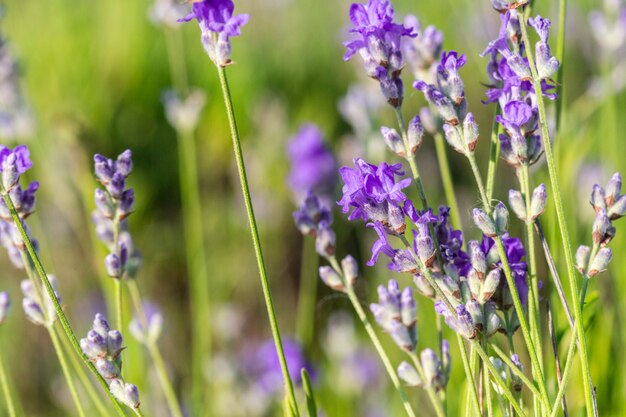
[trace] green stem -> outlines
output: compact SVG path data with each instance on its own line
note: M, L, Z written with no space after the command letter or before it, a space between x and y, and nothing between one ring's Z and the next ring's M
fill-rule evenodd
M300 274L300 285L298 297L298 306L296 326L296 334L301 344L305 350L309 349L313 342L315 323L315 310L316 306L319 277L317 273L318 259L319 259L315 249L315 243L314 239L304 239L302 250Z
M343 275L343 271L336 258L333 256L327 258L333 269L341 276L346 288L346 293L359 319L364 327L382 362L392 382L400 397L407 414L412 417L416 417L405 391L388 356L366 314L353 288Z
M50 299L53 303L55 310L64 332L71 344L76 354L79 355L85 364L96 377L109 398L114 405L118 414L123 417L124 413L120 405L110 391L109 387L105 379L100 375L95 366L83 352L68 320L56 296L55 291L51 284L31 241L17 212L14 203L2 185L0 183L0 192L4 201L10 212L13 222L16 226L37 273Z
M487 417L493 417L492 403L491 394L491 386L489 377L489 373L487 371L488 364L483 364L483 390L485 393L485 398L487 413ZM482 349L486 352L488 352L487 343L488 343L486 335L482 335ZM486 311L483 305L483 317L486 317Z
M57 356L59 360L61 367L69 389L70 393L78 412L79 416L86 417L82 406L81 401L76 390L63 350L57 335L53 327L51 326L45 326L48 331Z
M420 361L415 351L414 351L409 354L416 369L421 378L425 385L425 389L428 395L435 412L438 417L445 417L442 405L432 385L426 380L424 371Z
M153 363L157 372L158 378L164 393L168 407L173 417L184 417L179 404L171 381L168 375L164 361L160 351L155 341L150 340L145 343ZM136 280L130 278L127 283L133 304L143 329L147 330L149 325L147 321L147 317L143 306L140 292Z
M5 403L9 417L17 417L16 409L11 390L9 384L9 378L4 366L4 361L2 357L2 351L0 348L0 387L2 391L5 401Z
M492 126L490 141L490 155L487 178L486 191L488 201L492 200L496 174L500 153L500 145L499 134L501 130L501 125L496 121L496 117L499 113L500 108L498 104L496 105L495 113Z
M476 388L474 376L476 368L478 367L477 360L471 364L470 363L465 349L464 340L461 336L457 334L457 340L460 352L468 386L469 387L468 392L476 413L475 415L480 415L480 403L478 393ZM472 358L477 352L476 345L472 343ZM470 407L468 406L466 412Z
M171 75L174 86L178 91L178 92L184 96L188 95L189 88L184 47L181 30L177 29L166 29L165 32L168 61Z
M124 328L123 321L123 292L121 278L117 278L119 279L114 279L115 285L115 295L116 317L116 325L117 329L121 332Z
M284 353L268 280L255 216L250 194L243 155L229 86L227 79L225 68L217 66L217 68L231 132L235 157L239 174L242 192L246 209L261 282L270 325L282 372L287 394L291 402L291 406L296 413L296 417L300 416L299 415L293 384L291 380Z
M474 394L476 398L472 398L472 403L476 405L476 410L479 414L480 410L478 404L479 404L478 397L473 379L466 378L467 387L466 391L465 410L465 417L471 417L471 408L469 405L472 394ZM469 366L466 367L465 363L463 363L466 373L470 375L474 375L475 371L478 366L478 362L479 358L475 348L472 343L470 346L470 353ZM462 339L461 341L460 348L465 349Z
M451 213L450 213L452 225L455 229L461 230L462 227L459 208L454 190L453 182L445 145L443 135L439 132L434 135L434 140L439 167L446 200L451 209Z
M573 303L576 307L581 304L578 293L572 249L563 206L563 200L560 193L560 187L548 129L545 106L541 84L535 64L525 18L519 19L523 42L526 48L529 65L531 69L539 114L542 136L551 184L553 198L556 209L558 223L562 239ZM593 401L591 377L585 336L580 309L574 308L574 316L580 343L579 351L583 376L583 384L588 417L593 414Z
M98 394L95 390L88 376L85 372L81 364L73 353L71 346L68 340L62 336L62 330L56 328L55 331L58 331L61 336L60 339L65 352L70 359L71 364L81 383L97 410L102 417L108 417L108 412L104 404Z

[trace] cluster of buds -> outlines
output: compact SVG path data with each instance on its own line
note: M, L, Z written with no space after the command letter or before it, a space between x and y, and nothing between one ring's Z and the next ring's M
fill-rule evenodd
M8 315L11 306L11 302L10 297L8 292L2 291L4 292L0 292L0 325L4 323Z
M333 256L335 253L336 236L332 228L332 215L329 209L320 203L319 199L313 192L309 192L302 204L293 214L296 225L302 234L306 236L314 236L316 239L316 249L319 255L324 257Z
M98 237L107 245L110 252L105 259L105 264L108 275L115 279L128 278L134 278L140 262L140 254L134 247L130 233L126 229L126 219L132 212L134 204L134 190L126 187L126 181L132 170L132 154L128 149L118 156L115 161L98 154L94 156L95 175L98 181L103 185L104 189L95 189L95 197L96 209L92 215Z
M501 150L502 158L510 165L517 168L523 165L532 165L536 163L542 155L544 150L540 135L536 133L539 127L539 122L538 111L525 101L510 101L504 106L502 115L496 116L496 121L503 126L504 132L499 137L501 145Z
M321 266L319 269L319 274L322 281L328 286L334 290L344 292L347 287L353 287L356 282L359 273L357 261L351 255L347 255L341 262L341 271L337 271L329 266Z
M419 372L414 366L404 361L398 366L398 376L409 386L425 388L433 387L437 391L445 389L450 377L451 365L451 356L449 350L449 344L447 340L443 340L442 345L442 357L441 361L435 352L429 348L423 350L420 354L419 361L423 372Z
M388 148L397 155L403 158L412 158L423 143L424 129L422 125L420 117L416 115L409 123L407 131L406 143L399 133L395 129L386 127L381 127L381 133Z
M412 27L419 35L414 38L406 38L402 39L402 50L407 62L413 71L414 78L420 80L430 83L436 82L436 74L443 49L443 33L431 24L422 31L418 18L412 15L407 15L404 21L405 27Z
M502 328L502 321L496 312L496 303L489 301L482 305L474 299L470 299L464 304L460 304L456 306L455 311L451 311L446 304L441 301L436 302L435 307L436 312L444 317L447 325L457 333L469 340L473 340L480 333L489 338Z
M478 241L470 241L468 244L470 255L471 266L466 277L467 286L472 298L476 300L481 305L488 303L490 299L494 296L500 284L502 271L492 262L488 262L487 255L482 249Z
M480 208L475 208L473 211L473 219L476 226L481 230L484 235L491 237L502 236L507 232L509 216L508 210L502 202L498 202L490 215Z
M417 345L417 308L411 287L407 287L401 291L398 284L394 279L389 280L387 288L382 285L378 287L378 292L379 302L371 304L370 308L378 324L382 327L384 331L391 335L394 341L399 347L408 352L414 352Z
M604 188L597 184L594 185L591 195L591 204L594 209L596 214L592 227L592 239L594 246L597 250L592 250L589 246L581 245L576 252L576 263L577 269L582 273L586 273L590 278L606 270L612 258L612 251L607 246L614 237L616 233L616 229L612 222L626 215L626 195L621 195L622 180L620 173L615 173Z
M22 304L25 314L32 323L48 327L52 326L56 320L57 316L54 303L47 292L41 287L36 285L30 280L23 280L21 283L21 289L24 297ZM57 301L61 304L61 298L57 290L57 282L56 277L52 275L48 275L48 279L54 291Z
M546 188L544 184L541 184L534 189L531 198L530 213L528 213L524 197L520 191L511 189L509 192L509 202L513 211L519 219L525 222L533 222L544 212L547 198Z
M111 330L109 324L103 315L96 314L92 327L87 334L87 337L80 340L80 344L81 348L85 354L94 364L99 373L109 384L111 393L121 402L131 408L136 409L139 407L139 394L136 386L125 382L121 376L122 362L121 354L124 348L122 334L117 330Z
M136 340L145 345L154 345L161 334L163 327L163 316L161 312L155 304L143 302L142 311L137 313L139 316L135 316L129 324L129 329L131 334Z

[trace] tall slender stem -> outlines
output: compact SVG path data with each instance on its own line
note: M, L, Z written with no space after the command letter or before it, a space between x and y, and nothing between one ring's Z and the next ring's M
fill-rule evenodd
M9 417L17 417L15 402L14 402L10 386L9 385L9 378L4 366L4 361L2 355L2 349L0 349L0 387L2 391L5 401L5 403Z
M165 396L166 401L173 417L184 417L178 401L171 381L166 369L165 363L158 347L155 341L150 340L145 343L146 346L156 370L161 387ZM143 307L141 296L136 280L130 278L127 283L133 304L142 327L146 332L149 327L145 311Z
M116 322L116 326L121 332L124 328L123 321L123 291L121 279L114 279L115 283L115 294Z
M282 372L287 394L291 403L291 407L296 413L296 417L298 417L299 413L292 381L289 372L283 349L280 333L278 326L265 266L257 225L251 198L238 130L225 68L217 66L217 68L229 122L235 157L243 196L246 209L261 282L263 292L271 329Z
M525 18L519 18L522 39L527 52L527 56L532 74L532 80L536 96L543 142L551 185L553 198L556 209L558 223L564 249L568 275L574 306L580 306L572 249L560 189L557 171L548 129L545 106L541 84L534 61ZM576 307L573 312L580 342L579 351L583 376L583 384L588 417L593 414L593 401L591 377L589 366L586 341L580 309Z
M358 317L365 329L381 360L392 382L400 397L407 414L411 417L415 417L415 413L412 408L405 391L388 356L366 314L352 286L344 278L342 269L335 256L327 258L332 267L342 278L346 287L346 293Z
M315 312L317 295L319 278L317 274L318 256L316 252L314 239L304 239L302 250L300 274L300 285L298 297L298 306L296 326L296 334L300 342L305 349L309 349L313 341L315 324Z
M44 287L48 296L53 303L57 316L65 334L72 346L76 354L79 355L85 364L96 377L114 406L118 415L124 416L123 410L111 392L105 379L100 375L95 366L83 352L68 320L57 298L54 290L28 234L11 198L2 185L0 183L0 193L11 214L12 219L19 232L27 252Z
M58 337L53 327L51 326L46 326L59 361L65 378L72 398L79 415L80 417L85 417L85 412L84 412L82 404L75 387L74 382L61 345Z
M490 155L487 178L486 191L488 202L493 198L493 193L500 152L500 145L499 134L502 128L500 124L496 120L496 116L500 113L500 108L498 104L496 104L495 112L490 139Z

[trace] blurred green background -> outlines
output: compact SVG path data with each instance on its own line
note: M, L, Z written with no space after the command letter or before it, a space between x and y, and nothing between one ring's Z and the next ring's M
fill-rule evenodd
M28 142L36 168L28 176L41 182L36 212L30 221L41 244L45 266L58 276L66 310L79 335L87 331L95 307L101 303L101 285L109 286L101 271L103 249L92 241L88 216L93 204L92 153L113 157L128 147L134 152L135 169L130 184L136 191L136 211L130 219L130 229L145 259L138 280L144 296L160 305L165 315L165 328L160 344L176 385L184 400L189 397L190 354L189 297L181 217L176 134L165 119L161 98L162 91L171 86L165 32L147 19L149 1L7 0L0 30L21 62L23 89L36 117L36 134ZM243 144L281 329L285 335L294 335L298 308L302 239L292 223L293 202L285 180L290 167L283 149L302 121L318 123L343 164L356 155L347 144L351 129L338 110L338 103L352 83L375 84L363 78L360 59L344 64L342 43L347 23L348 1L291 0L237 1L237 12L251 14L250 22L233 42L234 65L228 69ZM227 354L231 343L236 346L253 345L270 336L232 154L227 121L215 69L201 47L197 24L180 26L189 83L207 92L208 100L197 133L197 152L213 317L205 326L215 337L214 356ZM578 0L568 2L564 90L565 118L556 142L562 183L574 244L589 243L593 212L586 202L593 182L604 184L613 172L624 168L625 134L621 117L625 104L619 80L608 73L621 66L623 51L604 54L591 35L587 14L598 2ZM23 278L2 255L0 289L11 291L15 306L11 319L0 330L0 344L28 416L66 416L73 412L44 330L28 324L19 308L19 280ZM602 416L626 416L625 368L622 364L626 288L622 281L626 245L619 222L610 274L601 275L592 285L586 312L592 369ZM433 24L445 32L445 48L467 53L469 62L462 71L470 107L481 127L483 140L479 144L479 162L485 173L493 105L483 105L486 60L477 56L497 33L500 20L487 1L457 1L425 2L395 0L397 15L416 14L424 25ZM305 350L318 370L319 399L327 416L365 415L362 396L334 388L333 366L325 347L326 321L331 313L342 309L351 314L348 301L320 286L315 308L315 339ZM167 416L140 347L127 335L126 365L140 387L147 415ZM479 201L465 160L449 152L467 238L479 235L470 225L469 214ZM368 256L372 236L360 225L348 225L337 212L340 255L351 251L362 259ZM443 198L431 139L418 156L428 191L434 202ZM358 293L366 303L374 301L376 284L389 278L388 270L367 268ZM420 334L422 347L434 345L436 336L429 301L420 303ZM392 415L400 404L384 383L368 401L379 405L385 415ZM580 415L583 404L577 364L568 392L571 415ZM496 198L504 200L515 181L511 168L499 165ZM424 104L422 96L409 87L410 75L406 70L405 115L412 116ZM551 204L546 217L546 229L561 267L556 223ZM538 12L556 21L558 1L536 2ZM369 143L367 157L374 160L393 159L380 147ZM237 326L236 342L222 342L218 333L230 325ZM377 123L392 123L392 113L384 106L376 115ZM535 168L534 182L549 182L543 162ZM460 359L455 359L455 379L450 386L462 386ZM553 297L558 306L544 267L544 297ZM562 335L567 327L564 315L557 312L557 329ZM241 320L230 323L220 311L236 311ZM594 96L591 83L606 87L610 94ZM215 377L211 358L206 358L206 378ZM384 338L396 361L402 355ZM417 391L411 393L416 402L424 403L425 397ZM562 354L569 344L567 336L561 346ZM361 336L362 347L369 349L368 341ZM450 407L459 407L456 397Z

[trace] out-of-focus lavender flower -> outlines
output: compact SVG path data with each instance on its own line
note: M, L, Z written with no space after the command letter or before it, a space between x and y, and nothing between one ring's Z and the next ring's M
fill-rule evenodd
M393 22L395 12L389 0L369 0L367 4L353 3L350 9L350 18L352 25L350 32L354 34L354 38L344 43L347 49L343 59L348 60L358 52L363 58L367 75L378 80L382 91L389 104L395 107L399 107L403 99L403 84L400 76L403 66L401 47L401 37L413 37L417 36L412 29Z
M317 126L313 124L304 124L299 130L289 141L287 150L291 165L288 181L297 204L301 203L311 191L329 208L337 181L337 164L334 156L325 143L323 135Z
M276 351L274 341L268 340L261 345L248 357L243 360L245 361L244 368L246 374L254 378L258 387L268 395L274 395L281 391L283 386L283 381L279 359ZM314 377L315 373L311 365L306 359L300 345L293 339L285 338L282 340L285 357L291 380L297 385L302 384L301 375L301 369L304 368Z
M626 7L622 1L609 0L605 0L603 10L593 10L589 15L589 20L592 35L605 54L614 53L626 45Z
M393 339L396 344L405 351L413 352L417 345L417 327L416 329L417 315L416 305L411 287L407 287L401 291L397 282L393 279L389 281L387 289L382 285L378 287L379 302L371 304L370 308L377 322Z
M148 10L148 17L155 25L164 27L168 29L173 29L177 27L177 22L180 17L183 16L186 10L184 3L176 0L155 0Z
M605 188L603 188L596 183L593 187L590 202L596 213L604 211L610 220L613 221L623 217L626 213L626 195L621 195L622 179L620 173L615 173L608 182Z
M332 215L328 208L320 203L320 199L310 191L302 204L293 214L296 225L302 234L316 237L316 250L320 256L327 257L334 255L335 251L335 233L331 227L332 223Z
M444 353L447 357L442 361L432 349L424 349L420 355L420 363L424 374L422 379L414 367L406 362L402 362L398 368L398 375L408 386L428 387L432 387L437 391L445 388L448 382L450 373L449 360L449 344L445 339L443 343L445 347Z
M80 340L80 344L81 348L85 354L94 364L96 368L101 375L108 383L112 394L121 402L131 408L139 408L139 395L137 387L124 381L121 375L122 363L122 359L121 354L124 348L122 334L117 330L112 330L106 318L101 314L96 314L91 328L88 332L86 337Z
M54 303L43 288L36 288L31 280L23 280L21 283L21 289L24 296L22 305L27 318L34 324L48 327L53 325L57 317ZM60 304L61 298L58 293L56 276L48 275L48 278L55 292L56 298Z
M24 97L20 85L20 73L18 64L10 50L8 43L0 33L0 138L6 141L21 140L26 139L32 136L34 131L34 119L31 110ZM0 9L0 20L2 17L2 12Z
M162 95L162 101L164 105L166 117L171 126L176 130L182 133L191 133L196 129L203 109L206 102L206 95L200 90L194 89L184 98L180 97L173 89L168 89Z
M11 306L11 302L10 297L8 292L4 291L0 293L0 325L4 323L8 315Z
M139 251L135 248L130 234L127 229L127 217L132 213L134 205L134 190L126 187L126 182L132 171L133 164L131 150L126 150L118 156L115 161L98 154L94 155L94 167L96 178L105 189L95 189L95 198L96 208L92 216L97 234L101 241L106 244L110 252L105 259L105 265L108 275L115 279L128 278L134 278L139 267L141 258Z
M548 41L549 32L551 21L538 15L534 18L529 18L529 23L536 31L540 38L540 40L536 43L535 50L536 65L539 78L542 80L549 78L554 75L560 66L560 64L556 58L552 55Z
M412 28L419 36L412 38L406 37L402 39L402 47L403 55L413 71L414 78L433 85L436 81L436 73L443 46L443 33L434 26L429 25L422 31L419 20L414 15L407 15L404 21L405 27Z
M129 324L129 328L131 335L141 343L148 345L155 344L161 334L163 326L163 315L156 304L148 302L143 302L143 311L144 317L139 317L140 312L135 315Z
M378 138L378 131L374 126L374 121L377 117L381 109L385 106L385 102L377 89L373 88L370 83L361 82L350 86L345 96L340 99L338 106L340 112L343 118L352 128L356 141L362 142L365 151L363 154L369 157L374 157L381 154L383 149ZM350 153L349 159L352 159L354 153Z
M201 31L201 40L204 47L211 60L218 66L223 67L231 64L231 50L230 37L240 36L241 27L248 22L249 18L248 14L233 15L234 9L234 4L232 0L200 0L192 4L192 12L179 21L184 22L188 22L194 19L198 21Z
M407 198L402 190L410 185L412 179L406 178L396 182L396 176L403 176L402 165L398 164L389 165L383 162L378 166L370 164L358 158L354 160L355 168L344 167L339 170L344 184L342 189L343 197L337 204L341 205L344 213L351 212L348 219L353 220L360 218L365 221L379 222L397 233L402 233L406 226L401 206Z

